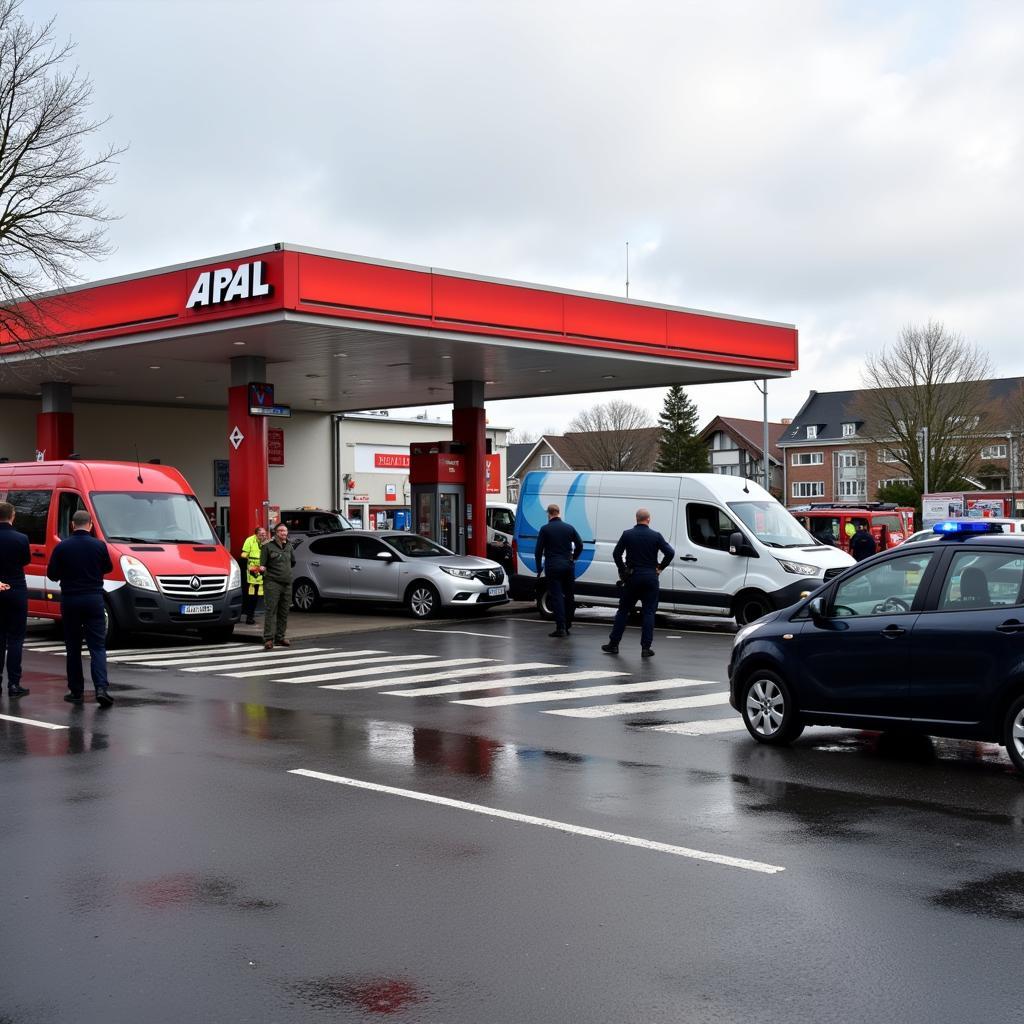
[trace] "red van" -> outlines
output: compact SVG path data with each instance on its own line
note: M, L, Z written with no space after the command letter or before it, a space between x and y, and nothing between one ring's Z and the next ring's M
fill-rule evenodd
M0 497L16 507L15 528L29 536L32 562L26 567L30 616L60 619L60 587L45 576L49 557L58 541L70 535L72 514L84 507L93 515L95 535L107 543L114 567L104 584L108 615L108 642L113 642L118 633L138 630L166 632L198 631L201 637L216 643L230 638L241 613L242 590L240 568L214 534L202 507L180 472L164 465L71 461L56 462L0 463Z
M914 509L889 503L874 502L861 504L819 503L789 508L790 513L816 538L848 552L850 539L860 524L866 525L874 537L878 551L883 551L903 543L914 531Z

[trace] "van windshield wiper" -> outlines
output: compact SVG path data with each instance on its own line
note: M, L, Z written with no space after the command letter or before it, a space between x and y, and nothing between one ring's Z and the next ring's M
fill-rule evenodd
M144 538L131 536L113 535L108 535L106 539L111 542L134 543L144 544L159 543L152 538Z

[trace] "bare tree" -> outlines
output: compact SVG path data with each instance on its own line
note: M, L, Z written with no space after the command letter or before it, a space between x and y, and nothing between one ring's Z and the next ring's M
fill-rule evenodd
M613 400L606 403L596 405L580 413L570 422L567 437L571 437L581 468L593 470L628 471L652 471L658 453L659 433L650 414L641 407L622 400Z
M62 289L79 279L78 266L83 259L98 260L109 252L105 228L112 217L98 201L98 192L113 180L115 160L124 150L110 144L90 153L90 143L107 121L88 116L93 86L76 68L68 67L74 44L54 42L54 20L37 27L26 20L20 12L21 0L0 0L0 334L24 351L44 352L37 343L60 330L59 325L44 325L37 306L28 296L49 289Z
M933 491L956 489L977 464L992 411L988 406L990 365L987 355L956 332L951 332L940 322L929 321L925 326L906 325L895 343L868 358L863 377L864 390L852 410L863 423L860 433L883 445L896 465L903 465L919 492L924 486L924 427L927 431L929 456L929 489Z
M515 427L506 434L506 445L519 444L534 444L541 436L539 432L535 430L526 428Z

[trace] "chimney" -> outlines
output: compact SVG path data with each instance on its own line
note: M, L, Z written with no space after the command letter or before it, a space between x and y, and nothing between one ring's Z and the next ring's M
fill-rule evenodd
M781 421L782 425L787 426L791 425L793 421L792 418L782 418Z

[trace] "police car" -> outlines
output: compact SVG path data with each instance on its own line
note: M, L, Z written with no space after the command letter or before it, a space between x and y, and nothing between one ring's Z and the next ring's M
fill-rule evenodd
M973 520L940 522L932 528L937 542L897 547L856 565L796 605L764 617L737 632L729 667L731 704L742 716L750 735L760 743L780 745L794 741L807 725L910 730L932 735L1003 743L1015 767L1024 773L1024 549L1019 538L1000 536L997 524Z

